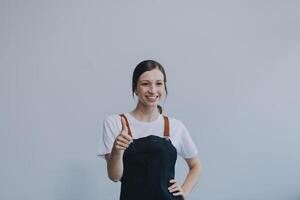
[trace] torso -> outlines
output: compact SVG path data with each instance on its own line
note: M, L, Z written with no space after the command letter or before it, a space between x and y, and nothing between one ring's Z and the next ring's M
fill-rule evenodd
M175 197L167 190L170 185L169 180L174 179L175 173L175 165L177 157L177 151L169 139L170 132L169 131L169 122L167 117L163 117L163 137L155 135L150 135L134 139L133 141L125 151L123 157L123 161L124 171L123 171L120 200L141 200L139 199L148 200L178 200L183 198L179 196ZM129 130L129 135L135 135L131 131L130 125L127 119L126 115L121 115L126 119Z

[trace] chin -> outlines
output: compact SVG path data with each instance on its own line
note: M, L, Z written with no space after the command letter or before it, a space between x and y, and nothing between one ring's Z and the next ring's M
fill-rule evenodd
M160 101L160 99L158 99L158 100L154 102L150 102L146 100L141 101L144 106L149 107L157 107L159 105Z
M157 107L158 106L158 102L155 102L151 103L147 102L143 104L147 107Z
M155 107L159 104L155 102L156 103L148 103L147 101L146 105L150 107Z

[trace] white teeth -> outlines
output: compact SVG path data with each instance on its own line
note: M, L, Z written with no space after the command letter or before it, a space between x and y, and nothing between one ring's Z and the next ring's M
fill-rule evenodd
M147 100L148 99L152 101L156 100L157 98L157 96L147 96Z

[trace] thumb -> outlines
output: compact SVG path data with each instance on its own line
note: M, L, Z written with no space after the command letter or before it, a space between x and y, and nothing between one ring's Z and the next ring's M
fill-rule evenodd
M128 131L128 126L127 128L126 119L125 121L124 117L121 117L122 131Z

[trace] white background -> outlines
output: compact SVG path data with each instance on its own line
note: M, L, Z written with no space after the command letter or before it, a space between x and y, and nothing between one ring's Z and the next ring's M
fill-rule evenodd
M299 92L300 74L300 2L295 0L279 1L264 0L228 1L141 1L110 1L98 0L76 1L0 0L0 7L0 142L0 200L114 200L119 198L120 184L111 182L107 177L105 161L96 157L101 136L102 121L107 115L129 111L136 104L131 95L131 78L134 67L143 59L156 59L166 68L169 94L164 107L169 115L181 120L188 128L198 148L203 165L203 173L199 183L190 195L189 200L300 200L300 130L299 126L300 112L300 96ZM184 161L179 157L177 168L177 179L182 182L187 171Z

